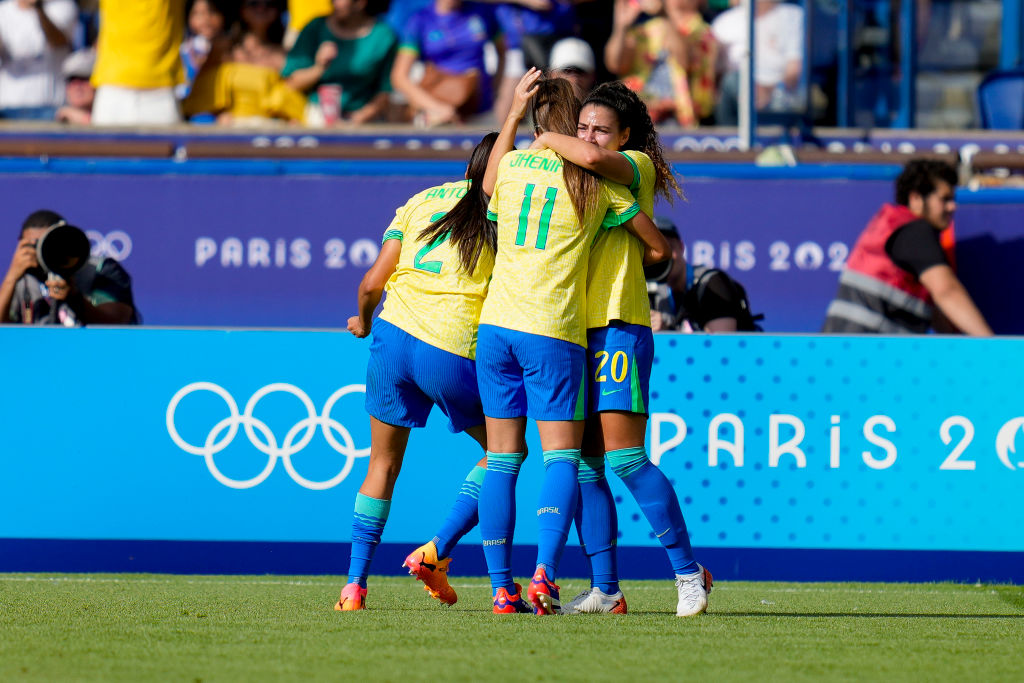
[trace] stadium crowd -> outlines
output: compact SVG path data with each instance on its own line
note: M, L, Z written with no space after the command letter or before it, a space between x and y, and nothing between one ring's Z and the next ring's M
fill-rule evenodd
M517 0L513 2L444 0L219 0L0 0L0 119L57 120L77 124L116 125L162 125L186 122L228 125L300 124L311 127L359 126L371 122L412 123L426 127L457 122L488 123L505 120L516 84L531 66L550 71L573 82L582 98L595 84L618 77L643 98L655 123L672 122L687 128L705 124L736 125L737 72L746 42L746 25L735 0ZM803 12L798 5L772 0L757 0L756 97L759 108L783 112L802 106Z

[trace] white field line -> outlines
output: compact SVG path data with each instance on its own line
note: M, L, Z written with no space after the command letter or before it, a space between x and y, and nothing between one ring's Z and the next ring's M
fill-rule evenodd
M253 579L237 580L231 577L180 580L155 578L77 577L61 577L23 575L19 576L0 576L0 583L34 582L47 583L149 584L159 584L166 585L180 583L191 585L233 585L272 586L335 586L340 581L333 577L325 577L321 580L303 580ZM994 591L980 590L986 587L970 585L952 586L947 590L917 589L909 583L907 590L886 588L880 589L861 589L834 587L753 587L740 584L716 584L715 591L797 594L843 593L856 595L875 594L905 594L909 592L922 595L948 595L950 590L979 595L987 595ZM625 581L629 592L665 590L672 585L665 579L666 586L632 585L630 581ZM486 583L452 583L452 587L467 589L486 588ZM566 587L584 586L584 581L565 581ZM377 577L393 582L409 580L402 577Z

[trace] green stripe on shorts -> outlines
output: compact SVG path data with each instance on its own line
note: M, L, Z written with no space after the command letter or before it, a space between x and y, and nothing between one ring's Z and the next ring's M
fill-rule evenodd
M632 412L637 413L646 414L646 408L644 405L640 382L635 361L635 359L631 362L630 377L632 400Z
M573 420L583 420L586 416L586 403L585 398L587 373L585 368L581 376L577 397L575 412Z

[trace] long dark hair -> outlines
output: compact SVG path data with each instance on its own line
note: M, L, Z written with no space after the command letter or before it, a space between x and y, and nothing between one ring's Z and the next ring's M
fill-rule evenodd
M467 168L466 177L470 182L469 189L450 211L420 232L419 239L430 242L447 233L450 244L457 250L461 266L466 273L472 273L477 265L481 251L486 247L493 253L497 248L497 233L496 224L486 218L488 199L483 190L483 180L491 150L498 136L495 131L486 135L472 152Z
M538 84L538 91L530 102L530 116L536 132L549 131L575 137L577 129L581 105L570 82L561 78L542 79ZM563 177L578 219L581 224L585 223L587 218L596 212L600 190L601 179L595 174L562 158L563 164Z
M631 131L629 137L623 148L640 151L646 154L653 162L656 172L655 191L661 194L670 202L674 201L673 192L681 198L685 198L668 163L664 159L661 143L646 106L636 93L619 80L602 84L595 88L584 101L583 106L591 104L608 108L615 113L621 130L628 127Z

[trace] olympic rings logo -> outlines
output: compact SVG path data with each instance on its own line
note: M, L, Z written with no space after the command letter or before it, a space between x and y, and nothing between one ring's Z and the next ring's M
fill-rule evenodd
M132 252L133 245L130 237L125 231L115 230L105 235L95 230L87 230L86 235L92 245L91 250L92 256L100 258L109 257L121 262L127 259Z
M258 390L247 402L243 414L239 413L238 406L231 394L219 385L209 382L194 382L182 388L172 397L166 412L166 427L171 438L177 446L188 453L203 456L210 473L223 485L237 489L253 488L263 482L275 468L278 459L283 461L285 469L294 481L309 490L328 490L344 480L352 469L355 459L369 456L370 448L357 449L351 434L343 425L330 416L333 407L342 397L355 392L365 393L365 385L350 385L340 388L330 396L319 415L307 394L295 386L287 383L272 383ZM214 424L201 446L188 443L180 436L175 425L175 414L179 403L185 396L198 391L212 392L223 399L228 408L229 416ZM336 451L345 456L345 463L340 472L328 480L320 481L309 480L299 474L291 463L291 457L307 446L315 434L319 426L327 443ZM246 435L253 446L268 457L267 464L259 474L248 480L235 480L224 475L215 465L214 456L225 449L237 435L239 426L243 427ZM291 427L280 445L268 425L252 415L257 405L266 395L282 392L295 396L307 411L307 416Z

